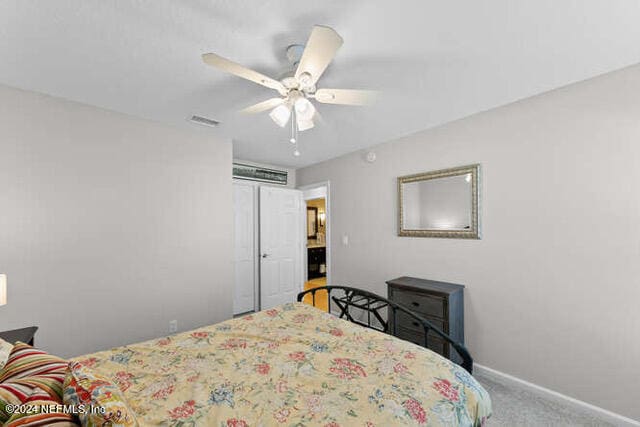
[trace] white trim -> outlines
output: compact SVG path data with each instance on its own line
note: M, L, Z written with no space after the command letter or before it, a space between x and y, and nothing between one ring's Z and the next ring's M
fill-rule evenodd
M326 192L326 187L324 184L320 186L308 189L300 189L303 191L304 195L304 199L307 200L315 199L326 198L327 190Z
M630 426L636 427L640 426L640 421L635 420L577 399L568 396L563 394L529 382L516 377L482 365L474 363L474 371L479 374L495 380L522 388L539 396L550 400L559 402L566 406L574 408L593 416L618 426Z
M253 220L254 228L254 275L255 279L254 290L254 312L260 311L260 252L260 210L259 185L253 185L254 189L253 191L254 209L254 222ZM253 182L249 185L255 184Z
M233 180L232 185L233 187L237 186L248 187L252 189L253 209L253 219L252 217L253 230L251 230L253 243L253 252L254 260L253 264L254 274L253 278L254 286L253 307L251 311L259 311L259 253L258 255L259 247L258 233L259 231L259 221L258 192L256 189L260 187L254 182L239 180ZM234 202L234 228L235 226L235 199ZM233 316L238 316L244 313L234 313ZM234 288L234 308L235 306L235 286ZM234 230L234 246L235 244L235 228Z
M325 210L326 214L325 223L325 236L326 258L326 266L327 270L326 273L327 285L332 284L331 280L332 274L331 243L331 230L332 232L331 221L332 218L331 211L330 181L329 180L296 187L305 193L309 190L321 187L325 187L325 194L319 197L325 197ZM307 274L306 259L307 259L306 250L306 244L303 253L305 271L304 275L306 279Z

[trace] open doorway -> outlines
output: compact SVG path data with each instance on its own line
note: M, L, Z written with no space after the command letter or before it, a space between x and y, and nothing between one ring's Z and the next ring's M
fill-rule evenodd
M306 206L306 222L305 226L307 243L303 257L306 261L305 266L305 280L304 289L306 290L327 285L330 281L330 259L330 216L329 183L325 182L301 188ZM317 293L315 306L326 311L328 304L325 293Z

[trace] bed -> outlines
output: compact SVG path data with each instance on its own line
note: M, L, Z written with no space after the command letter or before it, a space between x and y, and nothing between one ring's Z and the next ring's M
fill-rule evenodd
M74 360L118 384L141 425L265 426L269 425L374 426L409 425L481 426L491 414L491 403L488 394L465 369L424 348L377 331L359 326L301 302L295 302L188 332L84 356Z

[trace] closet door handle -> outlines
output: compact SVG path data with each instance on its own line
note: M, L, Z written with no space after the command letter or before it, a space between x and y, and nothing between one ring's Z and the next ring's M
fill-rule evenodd
M262 253L262 258L266 258L270 255L269 254L265 254L267 253L263 254Z

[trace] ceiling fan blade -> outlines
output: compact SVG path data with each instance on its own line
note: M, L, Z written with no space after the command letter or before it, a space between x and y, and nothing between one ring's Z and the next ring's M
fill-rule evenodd
M275 90L284 95L286 94L287 90L280 82L262 74L256 71L252 70L232 61L222 57L214 53L207 53L202 55L203 61L207 64L253 82Z
M267 100L253 105L240 110L240 112L248 114L257 113L272 109L285 102L285 99L281 98L272 98Z
M368 105L374 102L377 92L368 90L331 89L318 89L315 94L315 98L319 103L333 104L352 105L357 106Z
M298 81L303 73L309 73L311 77L308 86L315 84L334 57L337 51L343 45L343 39L336 31L329 27L315 25L305 47L305 48L296 71L295 76Z

